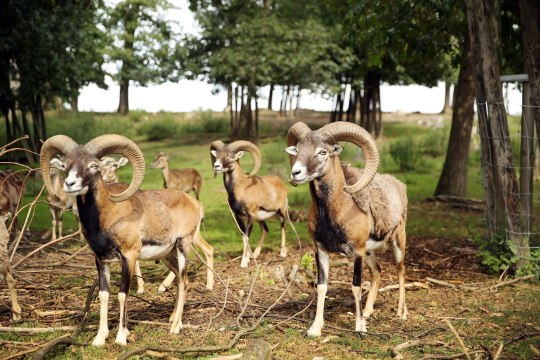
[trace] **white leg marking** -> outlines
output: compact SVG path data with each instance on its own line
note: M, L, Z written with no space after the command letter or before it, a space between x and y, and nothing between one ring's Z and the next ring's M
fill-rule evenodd
M109 333L108 324L108 311L109 291L99 291L100 311L100 315L99 328L98 333L91 345L98 346L103 346L107 337Z
M281 242L280 255L281 257L285 257L287 256L286 237L286 233L285 226L282 226L281 231Z
M174 318L170 329L170 333L179 334L181 329L183 326L182 321L183 311L186 295L185 290L185 286L183 273L185 270L186 263L186 259L183 253L178 249L176 249L177 253L179 274L178 278L177 297L176 310L174 313Z
M127 328L126 320L125 315L125 310L127 297L126 293L120 292L118 294L119 308L120 312L119 321L119 325L117 336L115 342L116 343L123 346L127 345L127 338L130 332Z
M327 252L322 250L318 249L318 272L322 272L324 279L323 283L317 285L317 302L316 315L313 323L307 333L308 336L313 337L317 337L321 335L323 324L324 326L324 308L325 298L327 290L327 283L329 268L329 256Z
M250 260L249 238L246 236L242 236L243 244L243 254L240 266L241 268L245 268L249 266L248 265Z
M135 268L135 274L137 281L137 293L139 294L143 294L144 292L144 286L145 284L143 279L139 261L136 261Z
M317 284L317 305L316 316L313 323L306 334L311 337L317 337L321 336L322 329L324 324L324 308L325 298L327 290L327 284Z
M352 290L355 302L356 313L355 316L355 331L367 332L366 322L365 318L361 316L361 309L360 305L361 297L361 287L359 286L352 286Z
M158 289L158 294L160 294L166 291L166 289L171 287L172 282L175 278L175 276L174 272L171 271L167 276Z

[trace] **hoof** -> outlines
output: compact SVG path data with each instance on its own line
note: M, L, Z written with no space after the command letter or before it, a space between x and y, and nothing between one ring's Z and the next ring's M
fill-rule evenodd
M241 262L240 267L243 268L247 268L249 264L249 260L244 260L244 258Z
M164 293L167 289L165 286L162 285L158 288L157 293L160 294Z
M373 314L374 310L373 308L369 309L364 309L363 314L364 318L367 319Z
M321 336L322 329L320 328L314 328L314 326L312 326L307 332L307 336L310 337L316 338Z
M367 328L365 318L363 320L357 321L355 328L355 331L360 332L366 333L367 332Z
M287 250L286 248L282 248L280 252L280 257L287 257Z
M138 289L137 292L137 294L144 294L144 288L140 289ZM158 292L159 294L159 289Z
M103 336L99 336L99 333L94 340L93 339L92 345L98 347L104 346L105 345L105 341L107 337L107 335Z
M258 258L261 252L261 248L256 248L253 253L252 255L254 259Z

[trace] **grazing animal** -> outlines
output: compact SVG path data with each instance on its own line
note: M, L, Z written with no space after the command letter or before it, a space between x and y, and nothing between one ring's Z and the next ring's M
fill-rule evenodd
M308 336L320 336L324 321L323 312L329 272L329 252L345 254L353 259L354 267L352 288L356 309L356 331L366 331L365 319L373 313L373 307L380 283L380 267L377 262L375 253L391 247L393 251L398 270L399 288L398 316L404 320L407 316L407 309L405 303L405 267L404 263L406 239L405 231L407 208L406 186L391 175L376 174L379 161L379 156L374 140L364 129L352 123L338 122L329 124L316 131L312 131L306 124L298 122L289 129L287 141L291 164L291 182L298 184L308 183L312 200L308 217L308 229L317 247L316 258L318 274L316 318L308 331ZM341 163L339 158L342 148L338 141L348 141L360 147L364 153L366 160L365 170L360 170ZM364 258L372 276L372 280L364 311L361 307L361 293L362 265Z
M12 213L8 213L0 215L0 273L4 278L8 286L10 294L12 305L12 317L15 322L21 319L21 308L17 300L15 285L15 281L12 276L9 261L8 245L9 239L9 234L7 229L5 223Z
M51 240L57 239L56 230L58 227L58 238L62 237L63 227L63 219L64 215L67 210L72 210L77 217L78 218L75 198L69 195L63 191L63 186L65 178L61 171L62 171L62 160L53 157L50 162L51 171L50 172L50 177L51 185L55 191L54 195L48 191L46 198L51 216L52 225L50 230L43 234L41 238L45 239L51 236Z
M100 159L101 171L101 175L105 184L119 183L118 170L119 168L124 166L128 163L128 159L124 157L120 157L118 160L112 157L105 156Z
M64 182L63 191L76 197L83 233L95 255L99 286L100 312L99 330L92 344L96 346L103 346L109 333L108 324L108 303L109 297L110 263L118 260L121 264L121 278L119 296L119 325L115 343L126 346L129 331L127 325L127 299L136 260L162 260L176 276L178 286L175 306L170 318L172 324L169 332L178 334L183 326L182 317L186 295L188 251L193 244L199 246L206 255L208 267L206 288L213 289L213 248L202 239L200 232L202 209L198 202L183 192L176 190L138 190L144 178L145 166L143 154L135 143L121 135L102 135L81 146L67 136L57 135L46 140L41 148L40 164L44 183L50 193L55 193L50 181L50 161L55 154L64 155L63 168L67 175ZM133 177L129 185L118 184L106 185L100 175L100 157L113 153L123 154L133 167Z
M162 152L161 151L150 165L151 169L162 169L162 173L164 181L164 188L169 189L177 189L189 193L190 191L194 191L197 200L199 200L199 195L202 184L202 178L200 174L196 169L192 168L181 169L179 170L169 168L169 156Z
M281 242L280 257L287 257L285 222L288 210L287 189L283 181L278 176L256 176L261 164L261 155L257 146L247 141L237 141L226 145L218 140L209 145L214 173L223 173L223 180L228 196L228 202L235 215L236 220L243 234L243 253L240 267L247 267L250 260L249 238L255 220L259 223L262 233L258 244L253 254L253 258L257 258L261 251L263 243L268 232L266 220L277 214L281 223ZM244 150L249 152L254 156L255 166L249 175L245 174L240 165L239 160L244 154ZM243 223L246 218L247 224Z

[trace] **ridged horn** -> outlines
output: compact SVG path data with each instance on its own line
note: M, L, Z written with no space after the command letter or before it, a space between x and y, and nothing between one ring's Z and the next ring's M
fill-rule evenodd
M218 140L214 140L210 145L210 148L211 164L213 170L213 166L216 160L216 159L212 153L211 151L214 150L219 152L225 145L222 141Z
M290 127L287 134L287 146L294 146L301 140L310 132L312 131L305 123L301 122L297 122ZM294 159L292 155L289 155L290 164L292 167Z
M354 184L345 186L344 190L349 193L354 193L360 191L370 183L375 175L379 164L379 154L374 140L370 134L363 128L355 124L347 122L334 122L323 127L316 131L316 135L320 140L331 144L340 141L346 141L354 144L360 147L365 155L366 164L362 177Z
M79 145L74 140L67 136L63 135L55 135L45 141L42 146L40 154L40 165L43 181L49 194L53 195L54 197L58 198L57 194L55 193L50 180L50 162L54 155L60 154L64 156L72 152Z
M133 175L132 180L128 188L119 194L109 194L109 199L114 202L124 201L134 195L141 185L143 181L145 173L145 163L143 154L137 145L132 140L120 135L108 134L106 135L98 136L86 144L85 147L88 152L99 158L107 154L120 154L124 156L128 159L132 166Z
M250 152L254 158L255 164L253 169L248 175L248 177L253 177L259 171L261 164L262 156L258 147L254 144L248 141L242 140L238 140L228 145L228 150L235 153L244 150Z

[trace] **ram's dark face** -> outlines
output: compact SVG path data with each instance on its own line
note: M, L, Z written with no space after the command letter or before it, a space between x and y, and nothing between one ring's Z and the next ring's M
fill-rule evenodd
M91 155L79 148L77 148L62 161L62 160L55 158L50 161L50 166L60 169L66 173L66 177L64 182L63 189L66 193L72 196L82 195L88 192L89 189L93 189L96 178L100 176L100 161L95 156Z
M323 142L316 138L314 133L307 135L294 146L291 146L285 149L292 156L294 160L291 171L291 180L297 184L302 184L322 177L328 170L330 157L336 156L340 154L343 148L338 144L328 144Z
M234 164L244 155L244 151L231 152L226 149L216 150L211 150L212 155L215 159L213 165L213 169L214 173L226 173L233 170Z

